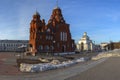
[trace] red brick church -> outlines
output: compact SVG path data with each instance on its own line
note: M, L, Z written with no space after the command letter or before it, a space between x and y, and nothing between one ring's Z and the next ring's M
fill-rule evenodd
M51 53L55 52L53 53L67 52L71 52L75 50L75 45L74 41L71 37L71 35L69 27L70 25L66 23L63 16L62 17L62 12L60 8L58 7L57 7L53 9L52 14L48 22L48 24L46 24L44 19L41 20L40 18L40 14L36 11L37 12L33 15L33 19L31 20L30 27L30 38L29 42L30 46L30 50L33 54L34 56L37 53Z

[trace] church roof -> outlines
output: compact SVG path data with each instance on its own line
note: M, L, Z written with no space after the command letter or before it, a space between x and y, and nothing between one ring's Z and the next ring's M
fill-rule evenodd
M33 14L35 15L39 15L40 16L39 12L37 11Z
M87 36L87 32L84 32L83 37L82 35L82 40L84 38L85 39L89 39L88 34Z
M60 7L57 6L53 9L60 9L61 11Z
M50 18L48 23L52 23L55 22L55 24L58 23L65 23L64 17L63 17L61 9L57 6L57 7L54 8L52 12L52 14Z

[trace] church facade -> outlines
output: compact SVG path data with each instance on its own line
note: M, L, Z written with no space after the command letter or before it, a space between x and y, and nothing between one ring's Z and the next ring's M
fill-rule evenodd
M40 18L40 14L37 12L33 15L33 19L31 20L30 27L30 39L29 37L30 50L33 54L34 56L37 53L50 53L55 52L53 53L64 52L71 52L75 50L75 45L74 41L71 37L71 35L69 27L70 25L66 23L62 14L61 8L57 7L53 9L52 14L47 24L46 24L44 19L41 20Z

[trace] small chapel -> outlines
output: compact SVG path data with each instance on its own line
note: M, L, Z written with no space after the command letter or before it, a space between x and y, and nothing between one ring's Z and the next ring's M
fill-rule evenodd
M91 39L90 41L89 35L88 37L87 32L84 32L84 33L81 39L78 41L77 48L78 51L93 51L95 47L95 45L92 41Z

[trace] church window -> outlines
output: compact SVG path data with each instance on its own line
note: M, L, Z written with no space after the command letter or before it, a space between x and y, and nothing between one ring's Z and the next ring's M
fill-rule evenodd
M65 33L65 41L67 41L67 33Z
M59 48L59 43L57 43L57 47Z
M63 33L61 32L60 32L60 39L62 42L63 38L62 40L63 37Z
M65 32L60 32L60 40L63 41L67 41L67 33Z
M48 36L49 41L51 38L51 36Z
M51 36L51 40L53 40L53 36Z
M45 50L49 51L47 50L49 50L49 46L47 44L45 47Z
M63 31L63 41L65 41L65 33Z
M43 46L41 44L39 47L39 50L43 50Z
M51 47L52 51L54 48L52 45Z
M40 34L40 39L42 39L42 36Z
M46 34L46 40L48 40L48 36Z

